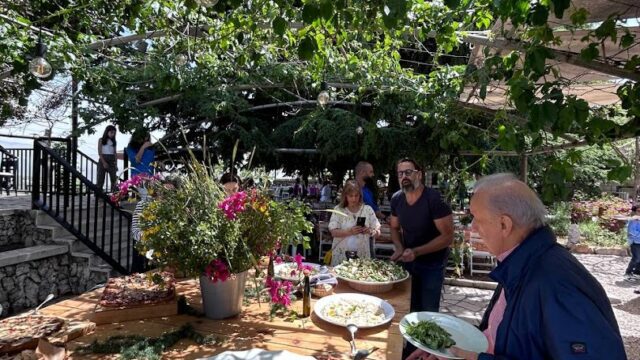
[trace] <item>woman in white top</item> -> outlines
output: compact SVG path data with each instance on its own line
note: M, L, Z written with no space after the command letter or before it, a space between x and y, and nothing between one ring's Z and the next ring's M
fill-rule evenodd
M115 192L118 191L117 182L117 171L116 146L116 126L110 125L106 127L103 135L99 141L98 150L99 157L97 175L97 184L98 188L104 191L104 183L107 172L109 174L111 183L111 192Z
M357 258L371 258L370 243L370 237L377 237L380 233L380 224L372 208L363 203L361 190L355 181L347 181L344 186L341 196L340 204L334 208L338 213L332 213L331 219L328 227L333 237L331 266L336 266L346 259L345 251L357 251ZM364 218L364 226L358 226L358 217Z

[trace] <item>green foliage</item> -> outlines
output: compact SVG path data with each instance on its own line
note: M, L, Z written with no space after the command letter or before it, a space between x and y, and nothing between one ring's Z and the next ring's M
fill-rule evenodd
M118 354L120 359L127 360L133 359L150 360L158 360L162 358L162 353L183 339L189 339L200 345L219 345L221 340L213 336L204 336L196 332L191 324L187 323L177 330L165 333L159 337L152 338L139 335L122 335L112 336L103 341L94 340L91 344L78 348L79 354Z
M558 236L567 236L568 234L569 227L571 223L571 202L556 202L549 207L549 212L548 225L553 229L554 233Z
M589 221L578 224L582 240L588 244L600 246L622 246L626 244L626 235L624 232L616 233L610 231L602 228L598 223Z

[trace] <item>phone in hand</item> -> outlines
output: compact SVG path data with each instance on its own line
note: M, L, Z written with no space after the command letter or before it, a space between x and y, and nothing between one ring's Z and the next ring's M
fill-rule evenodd
M362 227L366 226L365 225L366 218L364 217L357 217L357 220L356 225Z

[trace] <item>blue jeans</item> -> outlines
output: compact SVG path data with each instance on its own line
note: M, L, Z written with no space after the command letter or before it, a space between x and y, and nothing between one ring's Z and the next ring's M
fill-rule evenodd
M633 274L640 275L640 244L631 244L630 248L631 252L631 259L629 264L625 273L625 275L629 275Z
M438 312L440 304L441 292L443 284L445 272L445 264L426 264L414 261L414 262L404 264L405 268L411 275L411 299L410 312L424 311Z

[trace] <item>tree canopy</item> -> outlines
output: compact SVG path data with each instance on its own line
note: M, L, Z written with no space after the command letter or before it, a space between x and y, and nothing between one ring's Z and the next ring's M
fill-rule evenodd
M255 161L269 168L303 169L348 168L362 157L387 170L399 155L412 155L434 167L450 165L454 158L472 162L468 154L492 150L529 154L570 144L599 144L640 134L640 57L629 52L639 43L626 11L591 15L588 1L548 0L462 0L426 1L299 0L143 1L65 0L54 2L27 0L0 5L0 63L4 64L1 117L19 117L31 90L43 84L28 74L28 58L40 36L49 48L47 59L53 64L55 76L72 76L79 86L80 113L87 131L100 122L115 122L123 132L143 126L173 134L162 141L169 148L183 146L185 136L190 146L205 145L212 153L228 159L237 139L242 153L256 149ZM617 90L620 106L608 108L592 108L586 100L564 90L571 81L562 75L557 61L567 61L618 76ZM483 100L493 83L504 84L507 101L501 108L488 110L475 105L463 93L471 92ZM583 34L578 51L568 54L558 50L564 32ZM553 188L572 177L564 165L549 169L545 181ZM274 149L291 147L320 150L314 156L280 153L274 157ZM315 100L325 83L332 99L326 107L319 107ZM614 178L626 179L632 170L627 164L612 167ZM613 45L618 53L604 52ZM629 55L620 61L620 53Z

